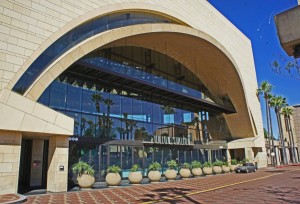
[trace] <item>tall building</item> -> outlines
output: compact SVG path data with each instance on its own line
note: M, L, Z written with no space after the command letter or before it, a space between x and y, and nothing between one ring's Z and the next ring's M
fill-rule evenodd
M171 159L175 159L180 163L196 160L213 162L217 160L246 159L257 163L259 167L267 165L260 104L256 96L257 84L251 41L220 13L205 0L160 0L144 1L140 0L96 1L91 0L51 1L8 0L0 2L1 21L0 86L0 193L25 192L33 188L44 188L53 192L66 191L68 178L71 174L70 166L79 160L88 161L95 169L96 180L104 180L106 167L113 164L121 166L123 179L128 176L128 170L134 162L140 164L146 176L148 164L154 161L164 164Z

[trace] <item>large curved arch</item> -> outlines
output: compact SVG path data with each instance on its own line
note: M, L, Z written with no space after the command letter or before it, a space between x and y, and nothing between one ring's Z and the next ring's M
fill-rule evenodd
M244 90L245 85L236 63L230 52L215 39L205 33L195 29L186 27L187 26L164 24L145 24L119 28L99 34L88 39L74 47L50 65L36 81L25 94L25 96L34 100L37 100L42 93L55 78L72 64L82 57L96 49L109 44L109 43L127 43L138 44L137 42L146 42L144 37L149 35L152 39L146 40L149 42L154 42L156 37L155 34L159 34L161 40L163 35L167 35L164 39L170 39L170 37L175 37L174 42L184 42L187 47L183 48L188 54L180 53L179 47L185 46L183 44L176 48L172 48L173 52L168 52L168 50L164 50L164 44L160 40L161 47L157 44L156 49L160 49L160 51L169 55L181 62L193 72L197 74L196 72L201 62L197 62L196 58L201 57L202 60L209 56L213 56L220 59L220 57L224 59L221 64L212 65L211 68L214 68L219 71L214 71L201 72L206 77L199 76L202 81L209 84L210 92L217 94L220 89L220 85L217 84L226 78L230 78L231 82L235 81L232 92L228 91L232 98L236 95L236 99L232 100L238 113L233 115L227 115L226 118L233 135L237 135L240 137L247 137L255 135L247 101ZM201 50L194 47L188 48L187 44L191 46L196 45L196 41L199 47L203 46L207 48L206 53L202 51L200 56L195 54ZM216 84L213 75L219 73L228 73L231 69L231 77L220 74L220 78ZM225 67L225 63L227 68L220 71L220 66ZM192 50L194 50L195 55L190 55ZM135 42L131 39L141 39ZM239 94L233 94L235 92ZM239 125L236 123L242 123ZM125 42L124 39L128 40ZM144 40L139 38L144 38ZM242 132L240 127L242 127Z

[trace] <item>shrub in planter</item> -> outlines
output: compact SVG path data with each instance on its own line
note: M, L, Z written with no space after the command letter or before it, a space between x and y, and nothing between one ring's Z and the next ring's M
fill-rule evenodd
M206 175L211 175L213 172L212 168L213 166L211 162L205 162L203 165L203 173Z
M161 165L157 162L154 162L149 165L149 170L148 177L151 182L159 182L159 181L161 177L161 172L160 174L159 169L161 169Z
M78 184L81 188L91 188L95 182L94 173L95 172L92 166L91 166L87 163L82 161L78 161L80 162L74 164L72 167L72 169L73 173L77 174L77 178Z
M176 161L175 160L171 160L167 162L168 168L168 170L166 170L165 175L165 177L169 180L174 180L176 178L177 174L176 167L178 166Z
M197 160L193 161L192 160L191 166L192 170L192 174L195 176L199 176L202 175L202 168L201 170L202 165L200 161L195 161Z
M238 163L236 159L232 159L231 162L230 169L231 171L235 171L236 168Z
M140 171L138 171L140 167L138 164L134 164L130 170L131 170L130 175L129 173L128 180L131 182L129 183L136 184L140 184L142 180L143 177Z
M121 177L119 173L121 172L121 171L120 167L116 165L111 165L113 166L109 166L107 170L107 174L105 179L108 186L116 186L120 185L121 181Z
M222 168L223 162L219 160L216 160L213 164L213 171L215 174L219 174L222 173Z
M190 165L189 163L183 163L179 172L180 176L183 178L189 178L191 176Z
M228 164L228 162L223 162L222 169L223 172L226 173L230 172L230 168Z

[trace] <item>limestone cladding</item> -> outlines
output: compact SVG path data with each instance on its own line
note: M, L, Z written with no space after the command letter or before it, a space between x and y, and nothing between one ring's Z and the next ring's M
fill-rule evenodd
M0 194L12 193L17 192L18 183L19 167L20 157L21 145L21 141L22 137L21 133L2 131L0 129Z
M240 75L248 111L248 118L252 118L251 113L253 116L254 124L251 120L254 134L263 136L262 120L260 106L256 96L257 82L251 44L250 40L245 36L230 22L220 13L205 0L163 0L119 0L111 1L107 0L99 1L85 0L63 1L57 0L49 1L43 0L37 1L25 0L6 0L0 2L0 90L5 88L11 89L18 79L38 55L50 45L54 41L71 29L84 22L99 15L106 13L124 9L145 9L163 13L174 17L186 23L186 24L207 34L218 41L225 49L229 51L235 64L236 70Z

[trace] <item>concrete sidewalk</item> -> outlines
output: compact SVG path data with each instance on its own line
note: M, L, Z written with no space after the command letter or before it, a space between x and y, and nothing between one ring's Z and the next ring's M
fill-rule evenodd
M33 203L38 204L45 203L49 204L51 203L55 204L62 203L102 203L106 204L111 203L121 204L122 203L128 203L159 202L174 203L183 198L187 199L193 196L200 194L205 195L206 193L235 186L250 184L255 184L255 180L268 181L268 179L273 179L279 175L294 171L299 173L300 167L298 166L289 166L281 169L275 168L264 168L255 173L243 174L230 173L211 176L207 176L196 178L192 178L185 180L179 180L172 182L167 182L130 186L126 186L113 188L95 189L84 191L70 192L28 196L28 199L26 203ZM220 194L220 196L234 196L235 192L230 192L230 195L225 194L225 195ZM185 199L184 203L189 201ZM300 202L300 196L298 195Z

